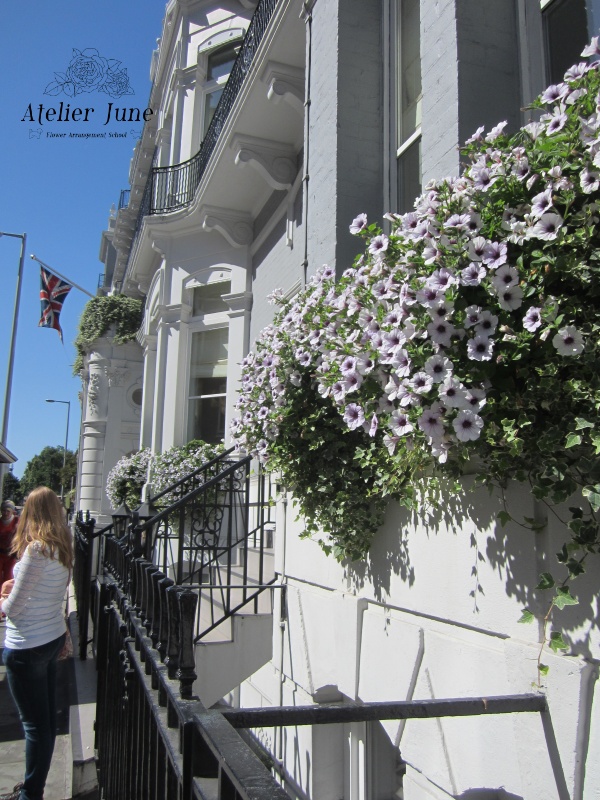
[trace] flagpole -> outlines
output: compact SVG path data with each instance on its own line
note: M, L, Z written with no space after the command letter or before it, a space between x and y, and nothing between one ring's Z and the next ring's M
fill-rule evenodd
M20 304L20 300L22 280L27 234L16 234L0 232L0 236L7 236L21 239L21 245L19 265L15 298L9 356L4 405L1 440L2 445L6 446L8 427L13 375L16 337Z
M69 278L66 277L50 266L32 254L30 257L37 262L44 267L54 275L62 279L68 283L73 287L78 289L90 297L94 298L95 296L86 290L82 287L75 283Z

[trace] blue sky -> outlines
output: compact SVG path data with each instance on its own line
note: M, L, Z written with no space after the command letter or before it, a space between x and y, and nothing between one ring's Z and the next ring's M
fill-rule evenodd
M55 330L39 328L39 266L28 257L33 254L94 294L103 265L98 259L101 233L106 226L111 205L118 202L120 190L128 187L128 170L136 138L77 139L45 137L46 132L130 131L134 125L115 123L104 126L107 104L146 109L150 91L149 66L152 52L161 33L165 0L105 0L93 3L38 0L28 3L4 3L0 33L0 139L2 158L0 173L0 231L28 235L16 346L7 446L18 458L13 472L20 477L28 460L47 445L64 446L67 405L47 404L44 399L71 400L69 449L77 449L80 423L80 379L72 375L78 321L88 297L72 288L61 313L64 347ZM74 49L96 48L106 59L117 59L126 68L133 94L114 99L100 92L51 96L43 94L47 85L55 79L54 72L66 72ZM0 243L3 312L0 316L0 406L4 407L4 392L21 240L2 236ZM44 121L40 138L30 138L29 130L38 130L37 106L58 108L61 99L73 107L95 107L88 123ZM21 121L31 102L36 122Z

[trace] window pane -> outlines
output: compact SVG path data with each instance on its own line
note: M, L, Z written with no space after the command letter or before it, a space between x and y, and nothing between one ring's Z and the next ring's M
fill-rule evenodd
M196 378L194 384L193 390L196 392L193 396L190 392L190 398L226 394L226 378Z
M222 295L230 293L231 289L231 281L223 281L194 288L193 293L193 317L201 314L223 312L228 310L228 305L222 300Z
M421 193L421 142L420 137L398 157L398 212L404 213L413 209L415 200Z
M228 76L230 72L240 47L240 42L226 46L215 51L209 55L208 59L207 80L216 80L223 77Z
M555 0L543 10L546 41L546 51L550 83L555 84L562 82L566 70L573 64L577 63L581 60L580 54L588 40L587 15L584 0Z
M190 380L188 396L192 397L201 394L197 389L196 381L201 378L226 377L227 369L228 335L228 328L221 328L212 330L199 332L192 334L191 362L190 367Z
M188 440L199 439L209 443L218 443L224 438L225 428L225 396L190 400L188 427Z
M421 121L421 73L420 50L420 0L399 0L399 21L400 29L399 33L398 86L398 112L399 116L398 133L398 147L415 132Z

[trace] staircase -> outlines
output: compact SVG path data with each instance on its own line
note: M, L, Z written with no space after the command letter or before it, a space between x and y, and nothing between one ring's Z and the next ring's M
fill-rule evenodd
M273 596L280 587L275 585L273 539L275 530L273 488L267 474L259 467L254 470L250 456L236 457L232 448L149 500L150 508L143 519L135 512L124 536L118 539L111 525L101 533L100 563L103 580L114 581L130 596L135 607L141 609L149 636L157 649L175 647L174 639L190 635L194 646L194 678L191 690L208 707L231 691L271 658ZM169 639L167 624L171 600L183 592L196 598L188 605L194 609L181 623L186 630ZM166 497L176 501L166 506Z

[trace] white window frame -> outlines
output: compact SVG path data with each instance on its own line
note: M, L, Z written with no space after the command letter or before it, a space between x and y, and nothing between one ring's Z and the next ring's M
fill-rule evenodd
M402 0L387 0L386 16L389 21L389 37L385 42L384 58L385 68L384 88L389 99L385 123L388 132L385 153L390 153L390 157L386 172L389 176L385 189L387 206L392 210L398 210L399 206L400 188L398 179L399 165L399 160L409 148L421 139L421 123L419 114L419 120L414 130L405 138L401 140L401 112L399 98L399 93L402 85L401 76L401 43L399 33ZM418 101L422 104L422 91ZM419 26L419 42L420 40L420 24Z
M216 329L230 329L229 309L220 311L200 314L190 318L187 328L188 342L184 349L186 356L184 407L182 416L183 422L183 439L189 442L190 404L191 400L213 397L227 397L229 382L227 374L225 392L212 395L190 395L190 377L193 334ZM195 273L185 280L183 288L184 292L184 301L192 314L193 304L193 289L217 283L227 284L231 287L233 276L230 268L223 266L212 266ZM227 372L229 367L229 336L228 339L228 353ZM224 292L225 297L229 292Z

